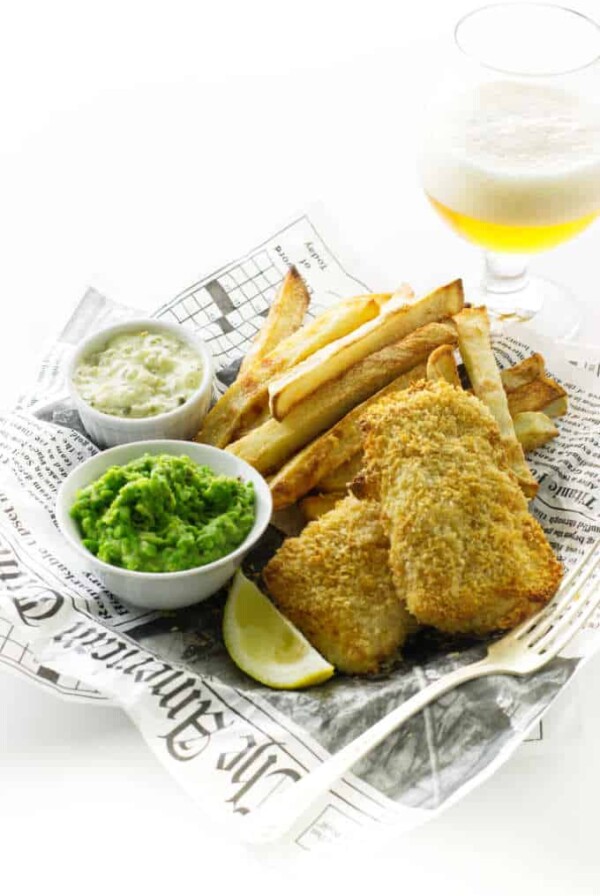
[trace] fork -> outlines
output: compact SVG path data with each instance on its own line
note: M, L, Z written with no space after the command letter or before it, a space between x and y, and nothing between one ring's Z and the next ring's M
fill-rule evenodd
M600 563L600 539L565 578L553 600L542 610L489 646L484 658L456 669L429 685L383 717L355 739L257 811L253 816L244 840L254 844L264 844L278 839L288 832L337 780L402 724L446 692L468 681L484 676L502 674L525 676L541 669L560 653L592 614L600 602L600 587L592 578Z

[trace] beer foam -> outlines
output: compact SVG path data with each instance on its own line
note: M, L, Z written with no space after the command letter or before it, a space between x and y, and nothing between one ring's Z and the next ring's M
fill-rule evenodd
M474 91L457 96L433 109L426 129L421 161L421 175L426 192L451 210L491 223L526 225L552 224L570 221L600 211L600 107L560 88L524 82L498 81L481 85Z

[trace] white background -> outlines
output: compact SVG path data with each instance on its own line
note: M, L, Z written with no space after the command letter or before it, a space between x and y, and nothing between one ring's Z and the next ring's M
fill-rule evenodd
M373 287L462 275L479 263L476 251L453 236L434 216L419 190L415 169L416 121L451 38L453 21L473 4L427 0L336 4L332 2L144 2L0 3L0 399L9 403L29 376L47 340L62 324L89 283L121 301L150 310L202 275L266 237L283 221L313 202L320 201L371 275ZM378 890L463 896L597 894L600 890L597 807L600 794L598 681L599 659L588 666L549 716L547 749L525 746L495 777L437 821L367 857L353 855L310 871L307 883L295 870L283 880L207 830L200 812L164 773L117 709L67 705L15 678L0 676L0 867L3 891L50 894L199 892L211 886L223 892L360 893ZM597 294L600 224L575 241L536 260L536 269L569 283L584 304L583 342L600 343ZM600 10L599 2L577 3L583 11Z

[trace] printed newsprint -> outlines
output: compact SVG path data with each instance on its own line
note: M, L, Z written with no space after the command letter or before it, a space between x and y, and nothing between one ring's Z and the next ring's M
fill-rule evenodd
M71 469L98 450L85 436L64 389L64 366L76 342L102 325L135 314L89 289L43 364L36 382L14 410L3 414L0 429L0 664L71 700L112 701L128 713L158 757L217 824L244 840L254 812L383 715L431 681L484 652L479 642L418 639L389 673L372 678L340 676L304 692L274 692L248 679L230 662L221 639L222 594L179 612L147 613L124 606L106 591L61 538L55 524L54 503L58 486ZM527 680L500 676L474 681L444 696L383 743L303 818L278 850L299 855L358 836L364 839L412 827L441 811L493 772L537 726L548 707L600 644L600 616L592 619L563 655ZM312 296L312 313L338 298L367 290L366 285L345 270L308 217L304 215L244 256L205 278L156 311L156 316L199 330L210 344L218 370L216 390L225 388L259 327L288 265L293 262L305 277ZM547 346L517 330L495 337L497 358L503 368L540 349L551 372L570 393L570 413L559 421L560 437L529 457L541 487L532 507L568 568L600 534L598 485L600 399L598 357L589 357L576 368ZM247 563L256 572L279 545L282 535L272 527Z

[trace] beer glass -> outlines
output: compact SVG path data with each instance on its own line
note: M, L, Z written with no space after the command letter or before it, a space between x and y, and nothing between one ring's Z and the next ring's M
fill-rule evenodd
M484 280L466 291L469 302L486 305L496 319L533 320L534 328L555 339L572 339L579 326L579 311L569 291L553 282L527 274L528 256L556 246L585 230L600 213L600 25L574 10L547 3L495 3L470 12L456 25L454 63L446 73L426 113L421 142L420 171L423 187L434 209L462 237L486 250Z

